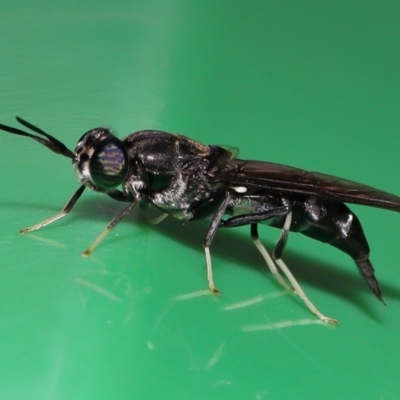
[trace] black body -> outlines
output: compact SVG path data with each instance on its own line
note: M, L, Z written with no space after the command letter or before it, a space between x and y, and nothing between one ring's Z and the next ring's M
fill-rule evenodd
M382 300L381 294L369 258L370 249L359 220L343 202L368 205L396 211L400 211L400 198L395 196L361 184L319 173L312 173L282 165L270 163L235 159L230 151L218 146L204 146L185 137L157 131L142 131L129 136L122 141L127 151L130 164L127 183L123 184L126 202L138 198L150 202L163 211L185 221L191 221L209 219L211 221L224 200L230 195L223 216L218 222L219 227L229 228L249 224L262 223L282 229L287 213L292 210L293 217L290 231L299 232L312 238L336 247L351 256L373 292ZM139 185L138 191L132 190L132 181ZM279 258L282 254L274 255Z
M273 163L235 159L235 149L203 145L184 136L151 130L136 132L119 141L107 128L96 128L82 136L74 152L70 151L59 141L32 125L18 118L19 122L47 139L1 124L0 129L11 133L30 137L54 151L72 159L81 186L59 215L26 230L36 229L68 213L72 208L86 187L106 194L116 200L131 203L109 226L111 230L138 203L151 203L164 212L185 221L210 220L210 227L203 246L208 248L218 227L229 228L248 224L252 225L252 232L256 232L257 224L261 223L282 229L287 216L291 211L292 221L289 229L334 246L351 256L371 289L381 301L381 295L369 257L370 250L359 220L345 203L361 204L400 212L400 197L357 183L323 174L310 172ZM280 259L286 242L287 235L278 244L274 252L274 259Z

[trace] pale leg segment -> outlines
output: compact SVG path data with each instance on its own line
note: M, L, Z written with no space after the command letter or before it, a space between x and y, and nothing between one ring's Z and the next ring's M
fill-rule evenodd
M304 302L307 306L311 312L324 322L333 324L337 324L338 322L337 320L328 317L321 313L316 307L309 299L301 287L284 262L280 259L275 260L276 263L285 275L293 287L295 291Z
M168 217L170 215L167 213L162 213L161 215L157 217L151 218L144 217L145 221L151 225L156 225L158 224Z
M293 291L293 287L287 284L277 268L272 258L264 246L259 239L258 232L257 224L251 224L251 237L254 244L261 254L265 261L270 271L276 279L286 290Z
M206 259L207 274L207 278L210 291L215 294L221 294L221 293L215 286L213 278L212 263L211 258L210 251L209 247L204 247Z
M305 293L302 289L300 285L292 274L289 269L279 256L279 258L274 258L275 263L279 267L291 284L299 296L304 302L313 314L315 314L318 318L324 322L333 324L337 324L339 322L336 320L328 317L322 314L313 303L309 299ZM280 240L277 245L280 249L279 254L281 254L283 250L288 237L288 233L291 225L292 217L292 212L290 211L287 215L285 221L282 231L281 235ZM278 252L274 251L274 255Z
M32 226L24 228L19 231L22 234L36 230L46 226L67 215L67 214L68 213L63 210L58 213Z
M127 206L123 211L114 218L111 222L103 231L94 241L87 250L85 250L82 254L82 256L89 256L98 245L107 235L121 220L129 214L138 201L135 201Z
M218 227L231 198L229 192L226 192L213 217L203 245L205 252L207 273L207 277L209 286L211 292L215 294L222 294L215 286L213 278L212 265L211 257L210 252L210 247L215 234Z
M82 185L74 194L69 200L62 210L56 214L51 217L50 217L39 223L29 227L21 229L20 232L21 234L33 231L39 229L52 223L68 214L72 209L77 201L80 197L85 189L85 185Z

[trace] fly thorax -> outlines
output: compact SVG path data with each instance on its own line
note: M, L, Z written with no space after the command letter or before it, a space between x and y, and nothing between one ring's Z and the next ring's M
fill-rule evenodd
M173 209L186 209L189 205L185 196L187 185L186 180L184 180L181 174L176 174L173 178L168 186L162 190L155 192L151 195L151 200L154 204L158 206L169 207Z
M142 192L146 189L146 185L144 181L138 177L136 176L130 175L126 180L123 185L123 188L125 193L129 193L131 194L136 198L142 197Z

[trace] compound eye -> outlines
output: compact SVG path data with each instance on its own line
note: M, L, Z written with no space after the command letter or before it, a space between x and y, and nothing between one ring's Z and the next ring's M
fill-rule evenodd
M125 180L128 170L128 158L127 153L122 143L118 139L114 138L110 140L104 140L98 144L90 160L89 166L91 178L96 185L103 189L113 188L120 185Z

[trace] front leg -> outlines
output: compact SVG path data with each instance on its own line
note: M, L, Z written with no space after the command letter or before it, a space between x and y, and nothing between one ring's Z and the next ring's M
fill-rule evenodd
M56 214L32 226L25 228L21 229L20 232L21 234L33 231L41 228L48 225L57 220L63 217L69 213L73 208L85 189L85 185L82 185L74 194L69 200L62 210Z

